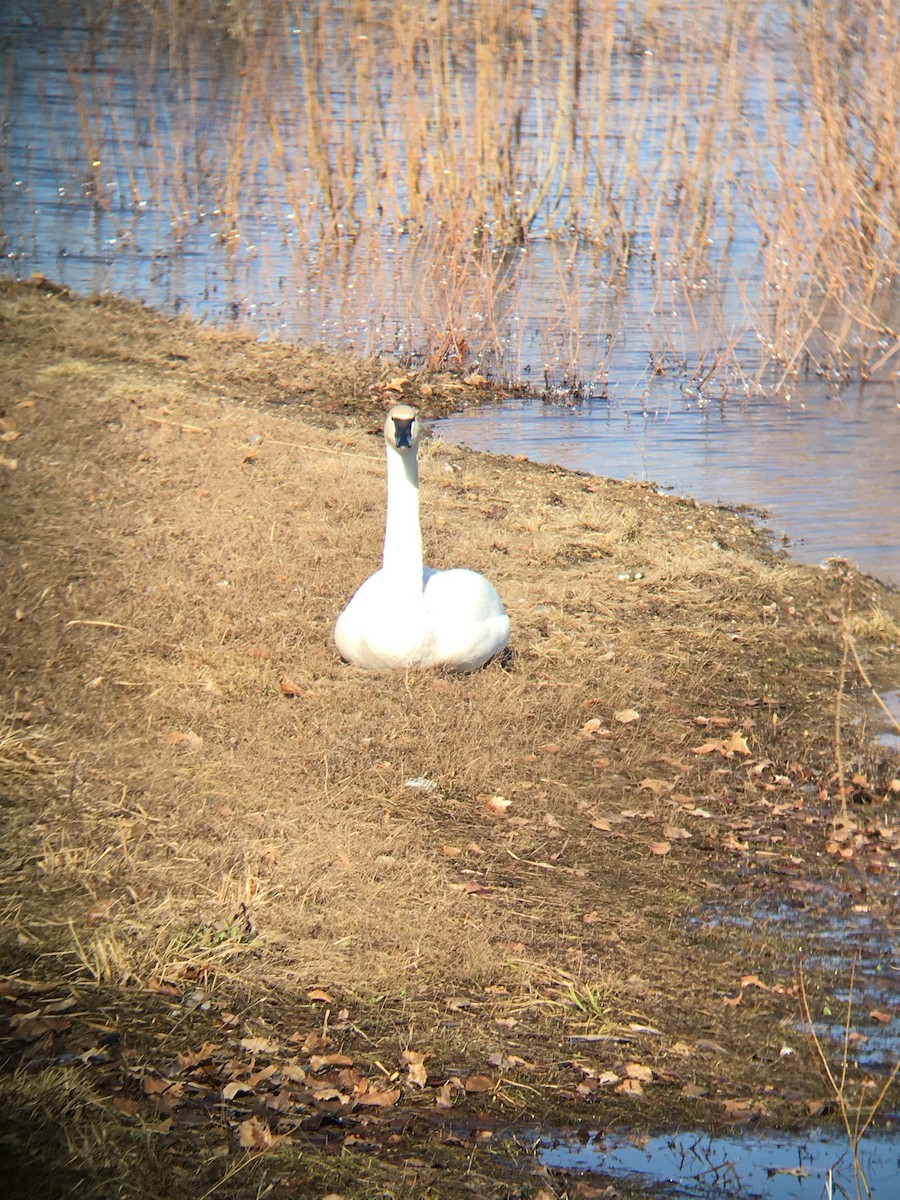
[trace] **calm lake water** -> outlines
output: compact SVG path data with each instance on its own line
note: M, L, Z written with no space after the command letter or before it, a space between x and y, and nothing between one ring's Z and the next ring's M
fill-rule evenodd
M24 277L37 270L79 292L110 291L219 323L244 322L260 334L423 359L446 325L472 353L465 366L534 385L544 397L456 415L439 426L444 439L618 477L649 479L681 495L769 510L768 525L796 556L813 564L838 555L900 586L900 384L886 372L878 382L841 384L808 366L787 383L752 366L761 334L746 320L746 291L754 286L759 235L748 210L735 209L717 272L686 293L638 243L622 286L611 288L601 255L582 241L550 236L550 221L537 220L526 243L471 254L461 269L440 239L443 225L362 222L352 238L328 242L309 235L272 154L271 108L248 105L235 50L228 40L207 33L192 45L189 70L154 36L113 20L92 31L73 23L68 6L5 5L0 16L3 140L0 209L6 274ZM614 56L609 101L612 141L622 142L649 51ZM649 176L672 113L672 96L653 94L644 129ZM788 69L780 58L785 6L763 5L768 23L755 50L769 56L772 81ZM339 86L330 116L352 138L361 118ZM731 341L733 365L707 379L703 354ZM801 146L803 133L785 87L786 130ZM302 68L304 27L290 26L283 32ZM525 136L541 136L536 100L524 115ZM752 119L763 87L748 86L740 102ZM888 279L889 309L900 326L900 285ZM400 119L394 94L385 100L384 119ZM685 64L672 69L673 90ZM234 159L236 141L250 146ZM269 82L276 103L280 81ZM714 222L710 241L723 234Z

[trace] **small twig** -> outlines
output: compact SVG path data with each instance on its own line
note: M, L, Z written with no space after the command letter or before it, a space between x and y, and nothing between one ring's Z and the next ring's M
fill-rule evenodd
M849 653L849 646L847 638L847 629L850 605L849 584L844 590L844 603L842 617L842 636L843 650L835 698L834 736L835 742L835 756L838 786L841 804L841 818L846 820L848 815L847 804L847 791L844 781L845 776L842 749L842 705Z
M209 436L212 432L208 429L193 425L170 420L160 417L146 414L145 419L149 422L170 427L176 428L184 432L203 434Z
M861 677L868 688L873 698L888 718L896 732L900 734L900 723L885 703L877 691L861 662L857 651L855 641L846 628L843 635L845 643L853 657L857 669Z
M133 627L104 620L80 619L73 619L66 622L66 627L79 626L90 626L116 629L134 632L139 632Z

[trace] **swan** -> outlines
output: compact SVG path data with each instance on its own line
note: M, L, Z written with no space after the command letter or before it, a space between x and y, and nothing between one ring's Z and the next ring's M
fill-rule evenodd
M387 513L382 567L360 586L336 621L333 638L342 657L350 663L373 671L419 667L444 667L460 672L475 671L502 650L509 640L510 622L497 591L483 575L467 569L434 570L424 566L419 511L418 447L421 429L415 408L400 403L389 410L384 426L387 460Z

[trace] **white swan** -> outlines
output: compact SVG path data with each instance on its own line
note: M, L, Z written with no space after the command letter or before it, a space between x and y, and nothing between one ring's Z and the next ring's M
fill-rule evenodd
M334 639L342 658L360 667L377 670L443 666L463 673L479 668L507 645L511 626L497 591L485 577L468 569L435 570L424 567L419 516L419 489L417 454L420 431L416 410L402 403L389 410L384 427L387 456L387 515L382 567L361 585L335 623Z

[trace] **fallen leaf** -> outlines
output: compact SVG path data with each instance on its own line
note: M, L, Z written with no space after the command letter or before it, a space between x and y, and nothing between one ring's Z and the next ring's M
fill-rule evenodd
M190 1070L199 1064L209 1062L218 1047L214 1043L204 1042L200 1049L183 1054L178 1054L177 1059L179 1067L182 1072Z
M652 1081L653 1077L653 1072L651 1068L643 1064L635 1062L627 1062L624 1067L624 1073L627 1078L640 1080L646 1082Z
M512 803L512 801L498 795L488 797L484 801L485 807L489 810L501 816L505 816Z
M749 1099L730 1099L722 1102L722 1114L725 1119L736 1122L742 1122L766 1114L766 1108L762 1101Z
M440 1088L436 1101L436 1107L441 1108L451 1108L458 1092L465 1090L459 1080L455 1078L450 1078Z
M483 1093L493 1091L496 1082L490 1077L483 1075L473 1075L463 1080L466 1093Z
M700 1098L708 1095L709 1089L693 1082L685 1085L681 1090L681 1095L687 1098Z
M646 778L640 782L639 787L642 790L648 790L652 792L654 796L658 796L663 793L667 792L671 789L671 785L664 780L652 778Z
M222 1098L229 1101L241 1094L252 1093L253 1089L247 1082L233 1081L223 1087L222 1092Z
M264 1152L271 1150L284 1140L284 1136L274 1135L269 1127L261 1122L254 1116L242 1122L238 1127L238 1139L241 1146L246 1149Z
M309 1064L310 1068L314 1073L329 1067L336 1066L353 1066L353 1059L341 1053L333 1053L325 1055L311 1055Z
M624 1095L634 1095L636 1096L643 1095L643 1089L641 1083L638 1079L629 1078L625 1078L614 1089L616 1093Z
M881 1024L887 1024L893 1019L893 1013L889 1010L882 1008L876 1008L869 1011L869 1016L875 1021Z
M659 842L649 842L649 848L652 854L659 856L663 856L669 853L671 849L671 843L667 841L663 841Z
M294 697L302 695L310 695L311 693L296 683L286 674L282 674L279 681L280 689L283 695L290 697Z
M161 733L159 737L160 744L167 745L180 746L184 749L194 751L199 749L202 745L203 739L198 735L192 731L183 732L170 729Z
M240 1040L240 1045L252 1054L267 1053L274 1053L278 1051L280 1047L278 1042L268 1039L260 1037L247 1037Z
M389 1107L397 1103L401 1094L401 1088L381 1090L368 1087L355 1097L357 1103L366 1106Z
M693 835L688 830L672 825L666 825L664 828L664 835L667 840L672 841L687 839L691 839Z
M35 1039L49 1032L55 1033L69 1030L72 1024L71 1020L61 1016L49 1016L43 1011L38 1009L27 1013L19 1013L12 1016L9 1023L19 1036L25 1039Z
M620 723L625 724L634 723L640 719L640 713L636 710L632 708L627 708L615 712L613 717Z
M313 989L306 992L308 999L316 1001L322 1001L328 1003L333 1003L333 997L325 991L320 989Z
M428 1073L424 1065L425 1053L407 1050L401 1053L400 1058L401 1064L407 1067L409 1082L418 1087L424 1087L427 1081Z
M291 1111L296 1105L296 1101L293 1095L285 1089L280 1089L275 1095L271 1095L266 1098L265 1103L266 1107L273 1111L282 1113Z

